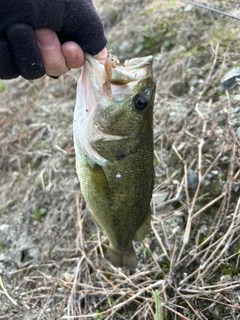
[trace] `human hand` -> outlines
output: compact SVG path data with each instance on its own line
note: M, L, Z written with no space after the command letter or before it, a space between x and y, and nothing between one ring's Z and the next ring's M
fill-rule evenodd
M15 0L0 0L0 78L5 79L9 79L14 78L20 75L29 80L39 78L45 74L45 69L48 74L52 76L57 76L65 72L70 68L81 66L84 59L83 50L93 55L97 54L105 47L106 43L102 23L90 0ZM61 45L60 41L65 43ZM105 48L103 55L105 55Z
M36 39L38 43L45 71L49 75L53 77L57 77L67 72L71 68L79 68L83 65L84 61L84 52L80 46L76 42L70 41L66 42L61 45L56 33L49 29L36 29L35 32ZM101 62L105 62L107 55L107 49L105 48L94 57Z

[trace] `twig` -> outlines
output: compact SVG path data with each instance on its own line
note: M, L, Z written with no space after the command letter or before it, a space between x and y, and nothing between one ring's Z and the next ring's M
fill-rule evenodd
M240 18L234 15L226 13L222 11L215 9L211 7L206 6L199 3L194 2L189 0L180 0L183 2L194 5L195 6L205 9L209 11L211 11L225 16L229 17L233 19L240 20Z
M188 215L187 222L183 238L183 246L182 246L179 254L176 260L177 264L180 260L184 251L186 245L189 241L190 234L191 230L192 221L193 219L192 217L196 201L197 200L201 185L202 181L202 150L204 143L204 138L206 130L207 124L207 118L205 118L199 110L198 107L198 102L195 107L196 112L198 113L201 118L203 122L203 127L200 142L199 140L198 151L198 183L191 206L188 210ZM187 180L187 176L186 169L185 167L185 180ZM211 99L209 102L209 107L211 103Z
M49 302L49 299L51 295L49 295L48 298L47 298L45 303L38 316L37 320L41 320L43 318L41 318L44 312L44 311L46 308Z
M73 281L72 289L70 295L68 299L67 309L68 317L70 316L71 309L72 305L76 299L76 293L77 281L79 269L84 259L84 255L81 259L79 259L75 272L74 283Z
M156 239L157 239L159 244L168 260L170 261L170 258L166 249L161 239L161 238L155 228L153 222L151 222L151 227L155 235ZM163 228L162 228L163 230L165 229Z
M217 202L226 196L226 192L224 192L216 198L211 201L195 213L192 215L192 219L196 218L197 216L208 208L210 207Z
M97 317L97 316L106 314L107 312L112 311L119 309L123 307L130 302L134 300L138 297L142 295L147 291L149 291L160 286L164 287L166 285L165 280L160 280L140 290L135 294L131 297L125 301L116 305L109 309L100 313L96 313L92 314L77 316L64 316L60 319L69 319L86 318Z
M2 278L0 276L0 287L2 287L3 291L3 292L12 303L16 306L18 306L17 302L9 295L6 289L3 284Z

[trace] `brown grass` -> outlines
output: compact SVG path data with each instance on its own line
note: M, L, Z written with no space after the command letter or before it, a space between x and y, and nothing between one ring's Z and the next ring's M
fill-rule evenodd
M0 319L48 320L53 319L156 319L156 308L160 308L162 320L175 319L239 319L239 303L240 197L240 140L237 131L239 124L239 87L230 92L217 92L222 74L237 63L239 55L238 49L239 33L236 24L228 24L222 28L222 20L215 20L209 15L197 9L187 13L182 13L181 2L135 2L137 13L144 12L136 29L134 29L133 1L128 3L114 20L109 22L109 42L114 52L116 40L113 36L115 28L122 31L123 37L128 38L129 30L136 30L136 35L151 21L161 22L167 17L169 26L178 27L174 32L175 45L170 51L163 49L155 56L154 70L157 84L154 121L156 181L153 200L152 230L143 243L134 245L140 262L136 272L115 268L102 257L108 243L104 234L95 227L82 197L75 171L75 159L72 140L72 115L75 97L75 86L80 71L72 71L57 81L46 77L34 82L29 82L19 79L7 82L5 92L1 93L0 110L0 171L0 297ZM115 11L112 5L107 13L106 2L98 1L104 11L104 19ZM198 183L192 190L189 178L190 170ZM123 4L116 0L116 8ZM154 6L155 11L145 10ZM135 46L140 38L136 37Z

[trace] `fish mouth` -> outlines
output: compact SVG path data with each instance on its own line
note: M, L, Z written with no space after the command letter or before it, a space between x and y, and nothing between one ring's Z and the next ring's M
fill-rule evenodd
M104 66L107 80L103 84L103 88L106 98L111 101L112 100L117 102L126 99L131 96L133 92L135 87L139 81L143 80L152 75L152 63L153 57L150 55L146 57L136 58L125 61L123 66L116 66L115 59L113 65L112 62L113 59L110 53Z
M112 81L110 81L114 84L122 84L144 79L149 76L150 73L152 73L151 66L153 58L151 55L146 57L140 58L135 58L130 60L126 60L123 66L119 66L117 67L112 69Z
M131 97L137 84L141 81L152 76L152 56L131 59L125 61L123 66L113 65L111 55L104 66L90 55L86 53L84 67L78 84L76 105L74 113L74 141L76 152L79 148L88 159L90 163L95 163L101 166L104 166L111 162L99 153L93 146L98 141L116 141L129 139L128 137L119 135L113 135L106 132L104 126L101 122L101 113L112 103L120 103Z

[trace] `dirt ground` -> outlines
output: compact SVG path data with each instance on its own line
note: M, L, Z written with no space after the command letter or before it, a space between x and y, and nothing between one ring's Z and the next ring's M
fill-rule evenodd
M240 319L240 268L239 264L240 234L240 96L238 83L227 91L221 86L221 79L226 72L239 66L240 22L179 1L147 0L110 1L96 0L95 4L104 22L109 49L122 60L136 56L154 55L154 74L157 85L154 114L155 160L156 178L152 204L152 227L148 237L141 243L135 244L139 265L135 272L115 268L103 258L103 252L108 243L106 237L94 224L82 197L76 173L72 134L72 123L76 86L80 71L72 70L57 80L45 77L31 83L20 78L0 83L0 305L0 319L19 320L96 319L155 319L159 320L182 319ZM218 9L232 14L237 5L237 1L208 1Z

